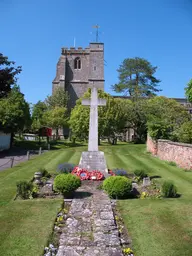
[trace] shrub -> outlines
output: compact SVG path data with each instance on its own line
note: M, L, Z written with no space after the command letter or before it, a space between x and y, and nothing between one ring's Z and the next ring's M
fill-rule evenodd
M111 198L125 198L129 197L131 193L132 185L131 181L127 178L123 176L111 176L104 180L103 184L103 188L108 194Z
M187 121L189 122L184 122L179 128L179 129L175 131L177 139L179 142L188 143L192 143L192 121Z
M170 161L167 163L171 166L177 166L177 164L175 163L176 162Z
M51 177L51 174L44 168L40 168L38 171L42 173L42 177L49 178Z
M33 198L37 198L38 196L39 189L38 185L34 184L36 185L33 185L33 187L31 191L31 194Z
M73 192L81 185L81 181L80 178L74 175L70 174L59 174L54 180L54 190L58 191L64 195L64 196L68 196L69 195Z
M137 169L139 170L135 170L134 173L135 175L141 179L145 178L146 176L147 178L147 173L143 170L141 169L142 170Z
M177 189L175 185L174 185L172 181L165 181L162 186L162 193L164 197L168 198L172 197L176 197L177 193Z
M16 184L17 186L17 195L21 197L23 199L29 199L30 196L33 188L33 184L30 182L25 181L21 181Z
M74 164L68 163L65 163L58 165L57 172L62 173L60 174L65 173L71 173L75 166Z
M112 172L117 176L126 176L127 178L128 175L126 170L122 169L113 169Z

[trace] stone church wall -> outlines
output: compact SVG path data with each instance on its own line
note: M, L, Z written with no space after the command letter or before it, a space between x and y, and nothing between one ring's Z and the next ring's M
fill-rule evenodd
M161 139L156 141L154 140L149 136L148 135L147 142L147 151L158 157L162 160L175 162L179 167L186 169L192 169L192 145L190 144L180 143L174 142L167 140L161 140Z

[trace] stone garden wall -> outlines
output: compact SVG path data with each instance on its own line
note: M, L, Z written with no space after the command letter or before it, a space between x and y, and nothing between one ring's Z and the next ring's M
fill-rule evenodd
M186 169L192 169L192 145L190 144L180 143L174 142L167 140L161 140L161 139L156 141L154 140L149 136L148 135L147 142L147 151L152 153L154 155L158 156L161 160L172 161L176 163L179 167Z

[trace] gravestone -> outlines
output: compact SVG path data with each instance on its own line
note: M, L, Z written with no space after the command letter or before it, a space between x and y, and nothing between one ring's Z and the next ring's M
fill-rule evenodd
M83 169L87 169L89 171L97 170L102 172L106 177L108 173L108 171L104 154L104 152L98 150L98 106L105 106L106 104L106 100L102 99L98 99L98 95L97 88L93 87L91 91L91 100L87 99L82 100L82 105L89 106L90 106L89 130L88 151L84 152L82 152L81 158L79 163L79 167Z
M147 177L143 178L143 186L150 186L151 184L150 177Z

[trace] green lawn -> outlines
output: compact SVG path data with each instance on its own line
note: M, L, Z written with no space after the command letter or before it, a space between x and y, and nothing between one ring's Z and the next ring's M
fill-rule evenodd
M173 256L192 256L192 198L192 172L185 172L177 167L171 166L164 162L145 153L145 145L122 144L113 146L104 145L99 148L105 152L109 168L125 168L131 172L138 168L143 168L151 175L160 175L162 178L158 180L169 179L173 180L177 186L181 197L176 199L163 199L159 200L145 199L144 200L136 199L119 201L118 206L121 212L130 235L133 241L133 248L137 256L158 256L162 255ZM54 172L58 164L65 162L78 163L81 153L87 147L65 147L58 150L53 150L19 165L13 168L0 173L0 255L8 255L12 256L27 255L36 256L41 255L44 247L51 232L53 223L57 212L61 205L61 200L37 200L15 201L13 199L15 195L16 187L16 182L22 180L30 180L39 167L45 167L49 172ZM63 145L58 145L59 149Z
M160 181L168 179L174 181L178 188L178 191L181 195L181 197L176 199L136 199L119 201L118 205L129 233L133 241L133 248L136 254L140 256L160 256L164 255L173 256L192 256L192 172L185 172L179 168L171 166L167 163L145 153L145 145L129 145L125 146L121 146L113 147L106 149L107 154L107 159L111 167L123 167L131 171L138 168L144 169L151 175L157 175L162 177Z
M36 171L41 167L45 167L50 172L55 172L57 165L66 161L78 163L81 153L82 148L67 148L67 147L60 150L54 150L34 158L27 162L18 165L11 169L8 169L0 173L0 255L13 256L19 256L23 255L30 256L35 256L42 255L45 244L46 245L48 238L52 231L53 224L57 213L62 204L62 200L45 199L37 200L14 201L16 190L16 182L22 180L30 180L33 176L35 171Z

